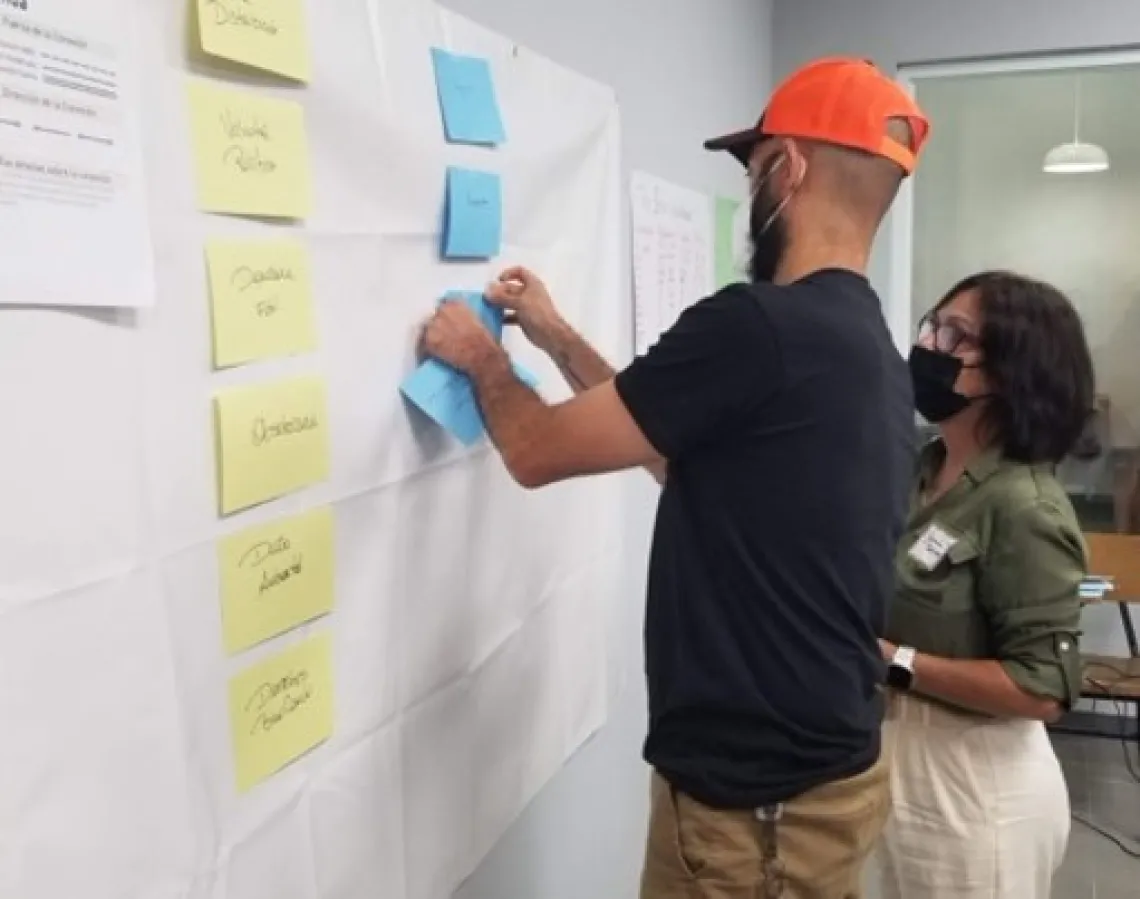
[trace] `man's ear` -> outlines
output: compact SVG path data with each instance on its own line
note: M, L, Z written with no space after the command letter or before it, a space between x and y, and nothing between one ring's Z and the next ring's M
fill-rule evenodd
M787 156L787 176L790 186L789 192L794 192L802 186L807 174L808 166L808 156L802 143L794 139L786 139L784 151Z

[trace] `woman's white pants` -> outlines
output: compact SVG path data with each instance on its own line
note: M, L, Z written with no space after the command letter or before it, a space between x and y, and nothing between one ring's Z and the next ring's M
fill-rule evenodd
M893 812L871 863L880 875L883 899L1049 899L1052 879L1064 857L1070 826L1070 810L1064 777L1043 723L1023 720L996 720L956 712L913 695L894 695L884 725L884 751L890 759Z

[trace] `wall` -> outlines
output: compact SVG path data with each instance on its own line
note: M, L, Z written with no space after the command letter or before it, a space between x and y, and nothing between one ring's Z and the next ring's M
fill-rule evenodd
M626 172L638 168L701 191L740 195L746 185L741 170L728 160L705 153L700 144L708 137L749 124L758 116L767 93L771 68L770 0L580 0L576 3L537 3L532 0L450 0L449 7L615 89L621 105ZM657 491L645 476L627 475L624 579L628 586L622 607L612 610L610 722L535 802L482 867L457 894L457 899L622 899L634 896L642 858L649 778L640 757L646 717L642 672L641 637L646 560ZM612 298L629 309L628 296Z

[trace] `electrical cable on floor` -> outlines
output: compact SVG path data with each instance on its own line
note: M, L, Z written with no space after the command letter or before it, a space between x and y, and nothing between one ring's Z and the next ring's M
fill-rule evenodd
M1072 819L1096 833L1103 838L1111 842L1122 852L1132 858L1140 859L1140 843L1130 846L1127 839L1096 824L1090 820L1076 813L1071 814Z
M1126 767L1133 779L1140 785L1140 762L1134 762L1131 750L1131 740L1123 723L1121 729L1121 743ZM1127 710L1123 702L1115 701L1114 704L1116 708L1118 717L1123 721L1127 721ZM1140 733L1138 733L1138 751L1140 749ZM1140 715L1138 715L1137 726L1140 730ZM1140 758L1140 750L1138 756Z

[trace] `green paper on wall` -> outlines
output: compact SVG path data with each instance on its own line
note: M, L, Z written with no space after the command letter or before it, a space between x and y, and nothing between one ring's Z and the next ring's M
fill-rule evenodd
M740 205L740 201L722 197L715 197L715 275L717 290L742 279L734 264L733 241L733 226L734 218Z

